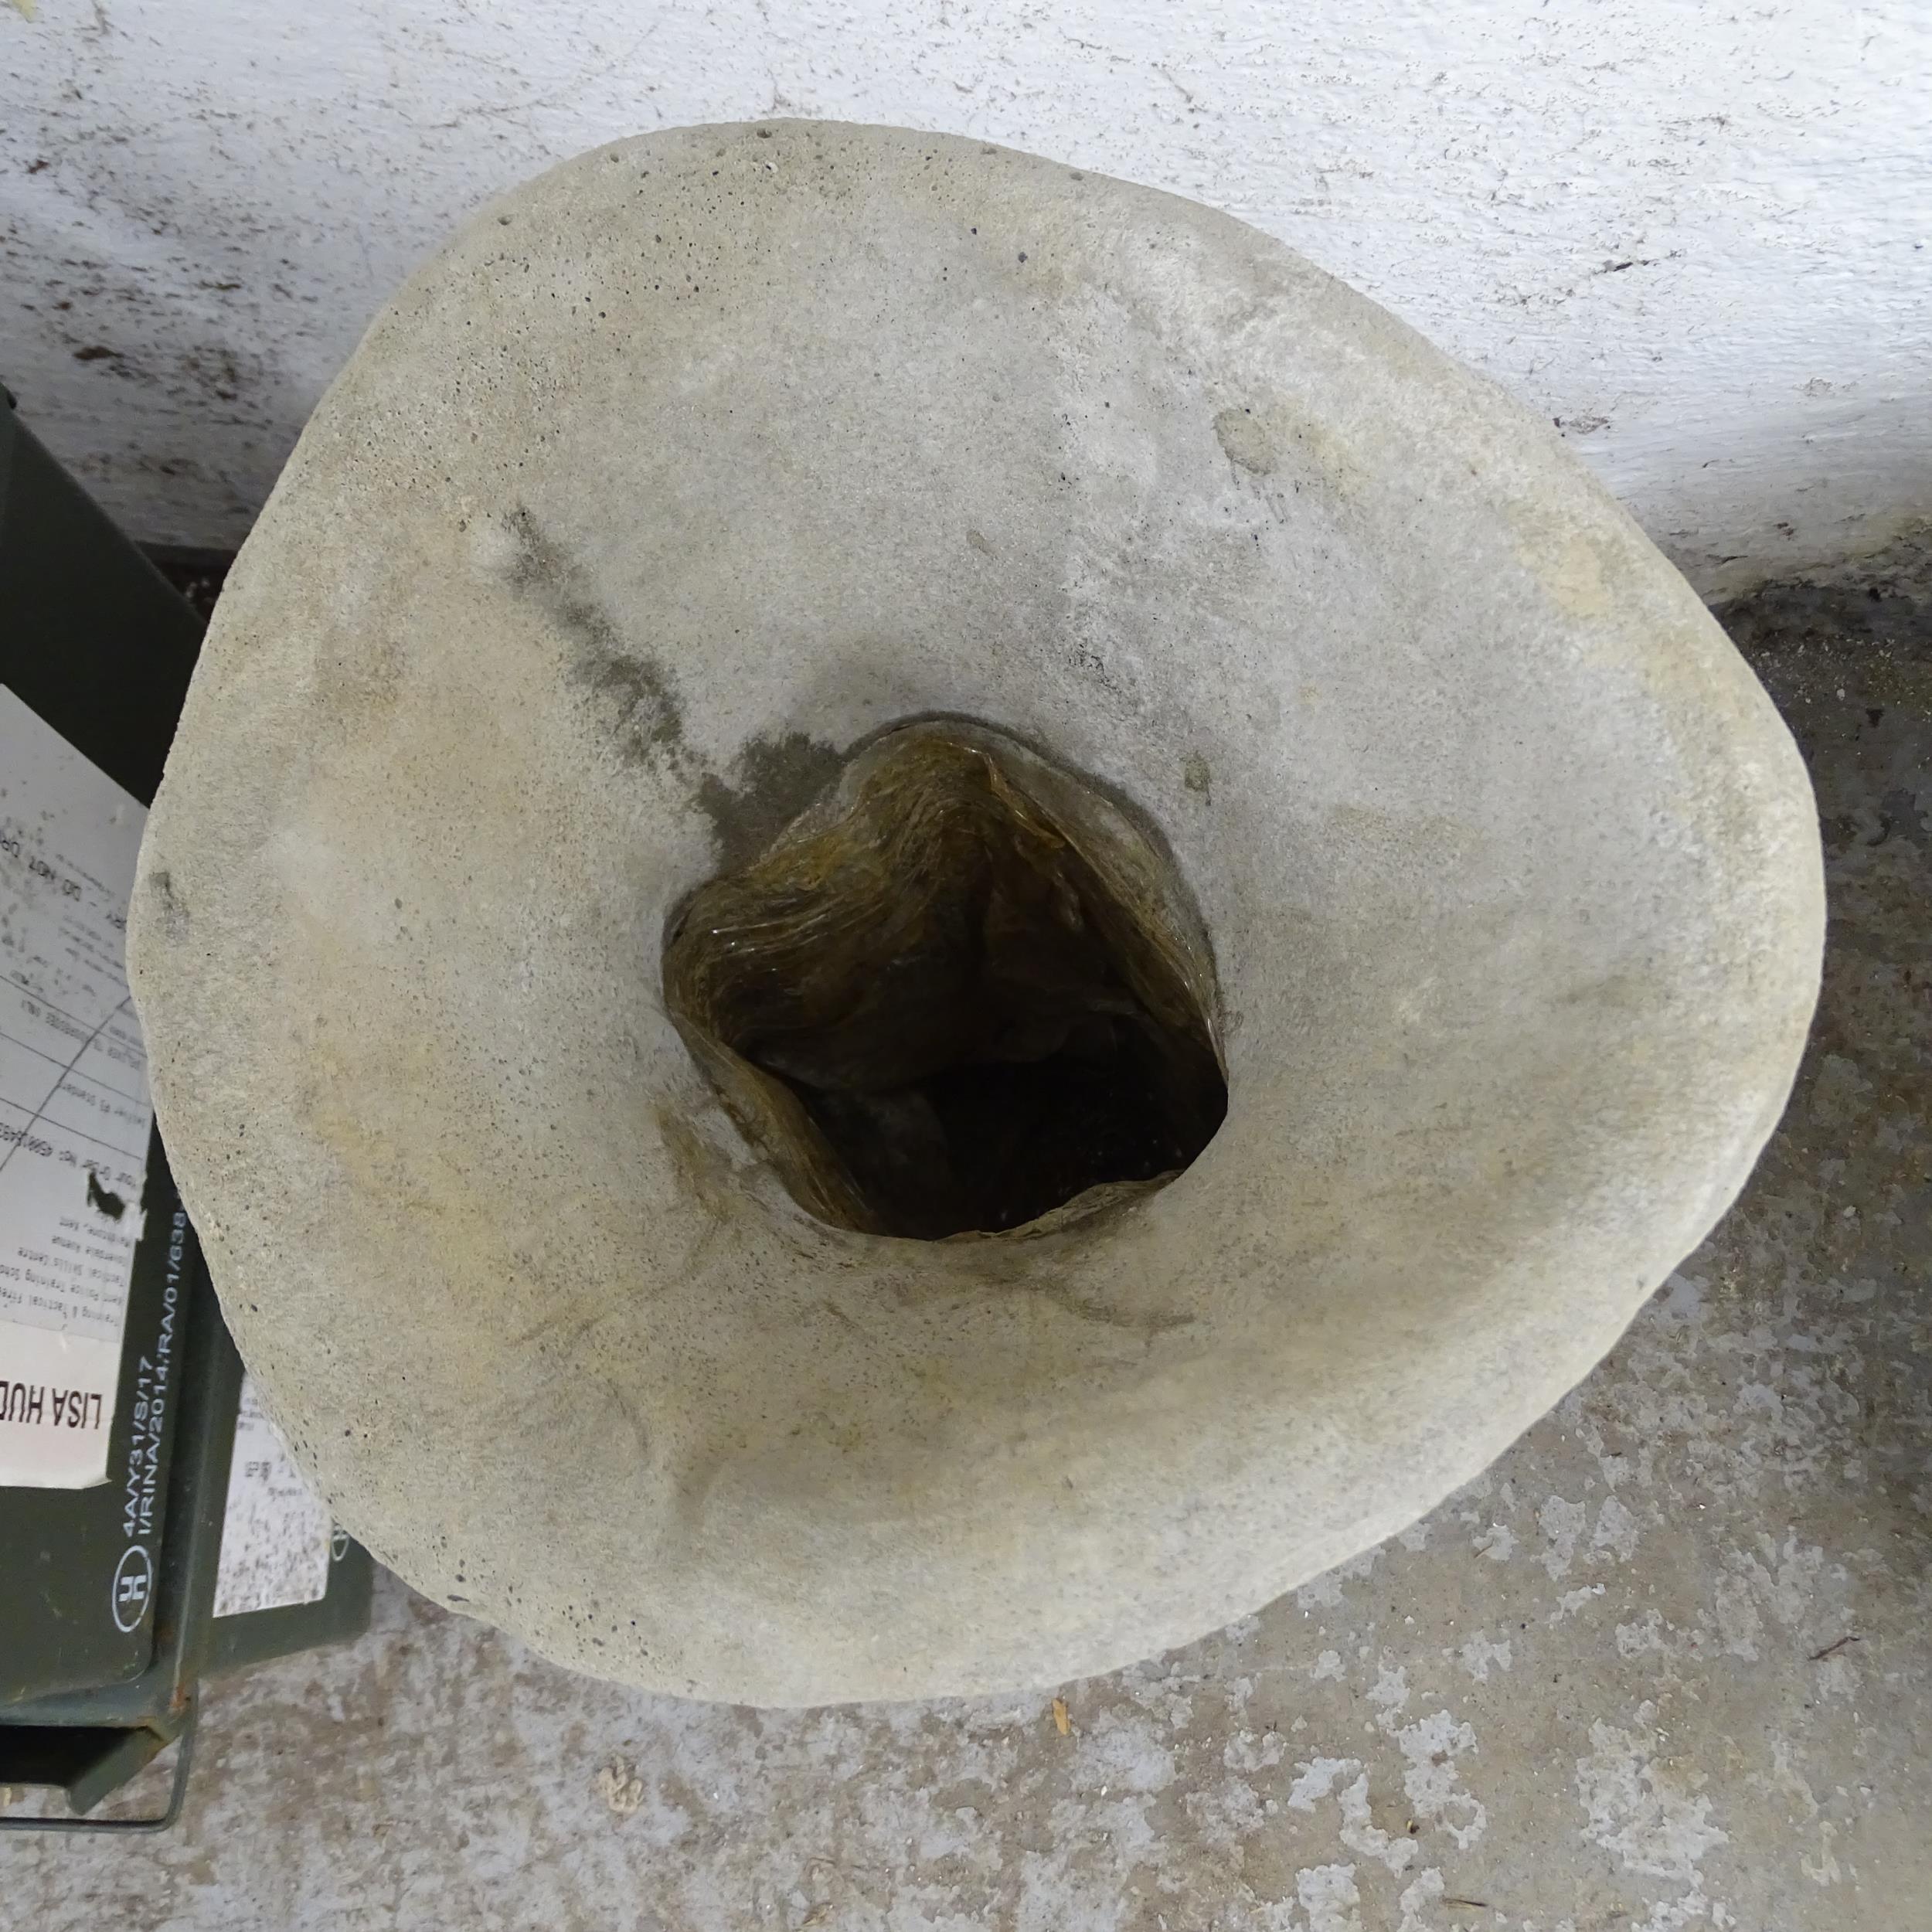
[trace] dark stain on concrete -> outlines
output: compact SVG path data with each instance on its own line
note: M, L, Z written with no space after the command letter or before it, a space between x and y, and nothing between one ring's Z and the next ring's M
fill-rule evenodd
M1862 694L1857 709L1871 732L1884 724L1888 708L1902 706L1923 719L1932 707L1932 521L1909 532L1877 556L1836 571L1767 585L1747 595L1713 606L1713 613L1776 696L1785 683L1803 693L1793 701L1806 708L1844 688Z
M747 743L733 767L736 783L730 783L716 773L705 773L694 791L694 803L712 821L721 866L729 870L747 863L836 781L847 755L802 732L793 731L774 738L756 738Z
M627 764L680 771L689 764L681 701L668 672L647 653L631 648L582 567L538 522L527 507L519 505L506 520L516 547L505 575L512 589L531 600L564 633L575 653L572 677L596 704L610 741Z
M163 936L170 944L178 944L185 939L189 923L187 910L175 886L170 869L159 867L149 876L148 889L157 908Z

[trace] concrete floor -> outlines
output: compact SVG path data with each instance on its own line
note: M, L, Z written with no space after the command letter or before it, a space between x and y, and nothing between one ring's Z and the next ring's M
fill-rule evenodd
M1689 1924L1759 1932L1926 1932L1932 1920L1932 572L1772 591L1725 612L1810 757L1828 840L1834 917L1823 1005L1792 1109L1740 1206L1648 1305L1609 1361L1485 1474L1409 1532L1209 1641L1109 1678L1065 1686L1063 1734L1049 1697L779 1715L655 1699L567 1675L384 1579L367 1638L214 1686L185 1821L161 1842L0 1840L0 1925L9 1928L423 1928L707 1932L753 1927L864 1932L1671 1932Z

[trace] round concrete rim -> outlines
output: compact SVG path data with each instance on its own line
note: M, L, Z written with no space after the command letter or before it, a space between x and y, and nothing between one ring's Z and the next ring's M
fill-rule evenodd
M1388 317L1251 230L1190 202L982 144L903 131L780 122L648 135L566 162L485 209L399 293L314 417L218 611L145 846L129 945L160 1121L232 1325L270 1406L337 1516L414 1585L579 1667L655 1688L769 1704L982 1691L1102 1670L1201 1634L1400 1528L1468 1478L1583 1376L1741 1185L1788 1092L1815 993L1822 901L1808 784L1782 724L1689 589L1545 430ZM933 1250L818 1227L764 1183L661 1022L611 966L750 821L799 802L862 729L930 711L981 716L1117 785L1169 834L1221 952L1235 1108L1196 1167L1133 1213L1040 1240ZM770 341L764 514L807 530L917 394L933 399L920 451L975 508L959 547L1008 555L1015 621L902 529L903 642L869 608L834 638L770 577L771 621L835 668L875 667L889 715L729 650L702 528L644 531L655 578L630 581L602 500L649 501L669 525L749 448L720 383L752 381ZM893 406L869 403L857 350L818 417L781 386L859 304L863 250L893 286L862 318L903 361L994 343L1024 418L1064 403L1072 512L986 428L987 395L933 367ZM519 854L463 882L448 854L472 828L520 824L474 767L485 756L519 777L529 830L578 894L562 914L539 902ZM529 1138L568 1068L633 1139L631 1201L600 1147L573 1178ZM1423 811L1448 767L1351 777L1385 740L1428 765L1428 712L1463 690L1474 832ZM1281 663L1332 680L1296 714L1304 773L1217 692L1298 702ZM992 624L981 668L922 654L934 583ZM1491 1061L1561 1096L1534 1136L1497 1124ZM1025 1402L978 1369L918 1408L892 1378L971 1356L1026 1384ZM688 658L641 653L626 623L662 607L703 641ZM684 243L679 311L629 270L668 233ZM517 1002L516 961L584 996L567 1020ZM549 1056L502 1053L497 1112L478 1034L526 1027ZM1137 615L1211 549L1187 584L1198 634ZM1251 505L1260 562L1242 575L1211 520ZM1520 735L1567 761L1512 770L1495 707L1511 692ZM826 481L788 483L810 423L833 446ZM656 1326L597 1297L620 1281L664 1301ZM1056 634L1039 625L1040 558L1063 567ZM682 434L678 498L638 449ZM895 514L883 496L838 525L853 546ZM1377 1004L1342 1026L1336 983L1351 974ZM1133 544L1095 562L1090 533L1132 519ZM1355 1043L1344 1066L1307 1056L1321 1026ZM1405 906L1440 953L1402 964ZM760 1383L751 1351L776 1335L783 1374ZM1369 611L1358 619L1314 596L1351 583ZM1630 924L1615 944L1584 934L1592 910ZM1270 590L1301 629L1259 628ZM1478 944L1461 876L1498 930ZM1170 535L1147 516L1178 473ZM1471 1095L1454 1132L1419 1117ZM1425 1133L1427 1160L1372 1144Z

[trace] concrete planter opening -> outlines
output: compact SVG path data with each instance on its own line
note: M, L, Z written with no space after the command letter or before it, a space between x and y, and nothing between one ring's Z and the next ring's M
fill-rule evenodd
M1158 1185L1192 1162L1226 1115L1226 1087L1213 1043L1212 959L1168 859L1100 794L997 734L951 723L893 731L852 762L837 787L742 873L706 884L679 913L665 951L667 1006L748 1138L770 1158L799 1204L834 1226L925 1239L1016 1230L1064 1206L1092 1208Z
M658 134L578 158L489 206L397 294L316 413L229 583L149 828L129 946L160 1119L226 1308L267 1403L340 1519L414 1585L580 1668L649 1687L765 1704L922 1696L1060 1682L1198 1636L1400 1528L1481 1468L1584 1374L1741 1185L1787 1094L1815 995L1822 914L1818 841L1803 768L1770 705L1691 591L1541 425L1372 305L1247 227L1194 204L1005 150L896 130L784 122Z

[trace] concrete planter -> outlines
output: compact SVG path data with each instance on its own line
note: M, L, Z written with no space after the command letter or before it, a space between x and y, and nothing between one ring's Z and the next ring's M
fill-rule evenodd
M1381 311L1249 228L1199 206L999 148L895 130L785 122L655 134L580 157L488 207L397 295L316 413L230 581L150 827L130 947L163 1130L237 1337L273 1412L342 1521L414 1584L581 1668L655 1689L775 1705L1058 1682L1196 1637L1400 1528L1478 1471L1587 1371L1737 1190L1785 1100L1815 995L1823 909L1817 837L1800 760L1768 702L1690 590L1546 430ZM1226 1078L1226 1119L1191 1164L1003 1232L914 1240L811 1213L667 1009L662 949L696 889L748 866L886 726L935 716L988 726L1131 818L1211 958L1202 1021Z

